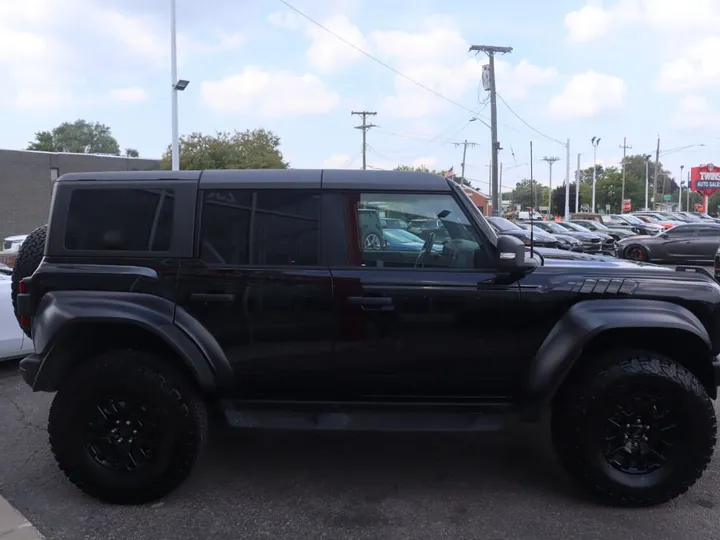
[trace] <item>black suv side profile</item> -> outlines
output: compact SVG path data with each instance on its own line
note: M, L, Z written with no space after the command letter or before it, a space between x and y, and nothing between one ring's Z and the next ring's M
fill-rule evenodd
M209 170L205 171L65 174L55 184L48 227L36 229L21 246L13 276L13 300L19 324L34 340L35 352L20 362L21 373L33 391L56 392L48 417L49 442L59 466L74 485L99 500L132 505L158 499L179 486L192 470L207 439L209 413L217 412L231 426L242 429L479 431L501 429L514 419L537 421L550 411L553 444L567 472L596 499L617 505L644 506L662 503L687 491L707 468L716 440L715 400L720 373L720 286L708 274L687 266L675 270L620 261L573 261L527 256L522 240L497 234L458 185L430 173L320 170ZM408 241L367 245L368 213L388 224L380 233ZM434 221L422 239L390 225Z

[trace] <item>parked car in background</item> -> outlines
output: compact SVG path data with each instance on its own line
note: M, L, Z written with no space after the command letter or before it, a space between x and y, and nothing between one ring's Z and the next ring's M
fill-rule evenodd
M526 246L531 246L531 236L533 246L537 247L558 248L559 244L558 240L553 236L541 230L536 228L532 235L529 230L526 230L519 225L502 217L493 216L486 219L498 234L509 235L518 238L524 242Z
M544 220L544 216L536 211L531 212L527 211L519 211L517 218L522 221L531 220Z
M633 214L644 221L658 224L664 227L666 230L683 223L684 222L673 219L669 219L668 217L656 212L638 212Z
M376 209L360 208L358 212L360 227L362 244L364 249L373 249L378 250L382 248L384 244L383 233L379 213Z
M552 234L554 232L560 234L565 234L573 237L579 240L583 243L583 252L603 252L603 239L595 233L585 230L579 232L565 226L566 221L561 224L557 222L538 222L533 224L534 226Z
M383 234L385 242L384 249L396 251L414 251L419 253L423 248L425 241L419 237L403 229L384 229ZM442 244L434 243L432 250L438 252L443 250Z
M601 250L603 253L614 256L616 255L616 239L611 235L600 232L592 232L590 233L600 237L602 243ZM563 222L562 226L574 232L583 234L589 231L585 228L577 224L570 222Z
M406 230L410 224L404 220L396 218L380 218L380 224L383 229L402 229Z
M15 235L4 238L2 251L13 252L18 252L19 248L22 243L27 237L27 235Z
M618 242L618 254L623 258L637 261L650 262L679 263L694 262L713 262L720 243L720 224L689 223L675 226L654 236L637 236Z
M686 215L691 215L696 217L704 221L720 222L720 218L715 218L705 213L701 212L681 212Z
M21 358L33 352L33 343L31 339L24 334L22 330L18 325L13 308L11 297L11 278L12 270L4 265L0 265L0 362Z
M609 215L603 215L602 223L613 228L625 228L634 232L640 235L654 235L666 229L663 226L655 223L649 223L631 214L611 214Z
M572 220L564 223L572 223L580 226L590 231L608 235L612 237L616 241L636 235L638 233L622 228L611 228L599 222L591 220Z
M553 233L550 235L557 240L559 249L577 252L583 252L584 249L582 241L570 235L565 234ZM531 227L534 227L535 222L531 223L527 222L520 222L516 224L527 231L530 231ZM535 228L532 234L536 234L539 232L542 234L547 234L545 231Z

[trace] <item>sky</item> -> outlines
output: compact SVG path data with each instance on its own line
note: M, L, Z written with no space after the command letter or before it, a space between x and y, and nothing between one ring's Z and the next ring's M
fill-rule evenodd
M480 79L487 56L467 51L472 44L513 47L512 53L496 57L498 131L505 192L530 173L530 146L532 141L534 177L547 185L550 168L542 157L559 157L552 170L554 187L565 179L569 138L571 176L579 156L583 168L593 164L592 136L600 137L596 163L612 166L620 161L624 137L631 153L654 153L659 136L662 164L679 177L680 169L720 160L720 0L558 0L551 2L508 0L501 2L461 0L289 0L290 7L279 0L177 0L179 77L191 83L179 97L180 134L268 128L281 137L284 157L296 168L361 168L362 160L361 120L350 111L376 111L367 134L367 167L386 169L402 164L460 171L463 141L468 140L465 176L487 194L490 156L490 101ZM122 148L136 148L142 157L160 157L171 141L170 0L0 0L0 148L24 149L37 131L80 118L109 125Z

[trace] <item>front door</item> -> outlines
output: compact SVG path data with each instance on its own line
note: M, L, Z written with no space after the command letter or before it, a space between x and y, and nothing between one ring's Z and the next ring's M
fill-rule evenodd
M331 388L327 377L331 366L332 343L336 327L332 297L332 280L328 270L320 266L319 250L320 224L320 194L301 190L223 190L201 190L201 218L196 259L182 262L178 292L178 304L204 325L219 343L235 371L237 382L236 392L240 397L270 399L318 399Z
M507 394L522 362L515 355L519 337L514 334L513 320L521 315L518 283L495 270L493 248L473 225L454 193L390 193L346 192L342 196L348 245L346 262L331 266L340 331L336 352L336 386L338 394L347 399L459 400L499 399ZM386 218L398 218L410 224L422 221L437 221L437 234L427 233L424 239L406 243L384 242L379 249L367 249L362 242L359 214L373 208ZM384 228L386 239L413 233Z
M678 225L667 231L665 240L661 246L664 250L666 256L659 257L671 261L682 262L693 259L693 256L697 250L694 240L699 228L697 225Z

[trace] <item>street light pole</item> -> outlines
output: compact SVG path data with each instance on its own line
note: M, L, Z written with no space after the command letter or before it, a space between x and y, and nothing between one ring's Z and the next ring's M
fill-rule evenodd
M171 100L171 118L172 130L171 153L172 171L179 171L179 138L178 115L177 60L176 19L176 0L170 0L171 6L171 87L172 91Z
M591 212L596 213L596 155L597 147L601 139L597 137L593 137L591 140L594 150L593 155L593 169L592 192L592 207Z
M645 204L644 208L646 212L649 210L649 179L649 161L652 155L649 154L644 155L645 163Z
M685 182L681 179L683 178L683 173L684 165L680 165L680 179L679 186L680 188L678 200L678 211L681 212L682 210L682 187L684 183Z

